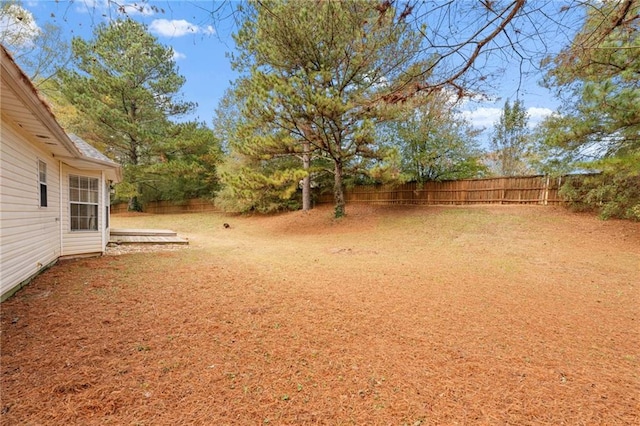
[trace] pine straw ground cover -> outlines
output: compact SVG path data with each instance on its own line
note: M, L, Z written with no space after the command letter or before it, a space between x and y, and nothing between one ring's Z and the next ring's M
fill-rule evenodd
M178 250L111 254L103 257L60 262L2 305L1 359L2 363L1 423L27 425L158 425L201 424L205 425L324 424L336 425L527 424L640 424L640 224L614 221L607 222L549 207L440 207L350 208L348 217L334 222L329 207L268 217L247 217L206 214L159 216L114 216L113 227L170 228L191 239L191 246Z

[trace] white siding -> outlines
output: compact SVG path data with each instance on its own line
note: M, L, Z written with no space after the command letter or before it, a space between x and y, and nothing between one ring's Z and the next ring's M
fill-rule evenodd
M104 252L106 242L103 243L103 231L105 223L103 210L104 208L104 184L101 171L82 171L63 165L62 184L62 233L63 237L62 252L62 256L72 256L84 254L99 253ZM69 176L71 175L87 177L99 179L98 210L98 231L71 231L70 216L69 189Z
M3 117L0 138L0 292L3 297L15 287L39 272L43 267L55 261L60 255L61 242L59 229L60 223L59 187L60 189L59 163L51 154L33 145L23 131ZM44 161L47 166L47 189L48 207L39 207L38 160Z

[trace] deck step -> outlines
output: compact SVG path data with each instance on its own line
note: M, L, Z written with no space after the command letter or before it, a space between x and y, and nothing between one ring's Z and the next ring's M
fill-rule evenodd
M131 229L111 228L109 244L189 244L189 240L178 237L176 232L171 230L155 229Z
M176 232L171 230L157 229L120 229L113 228L109 230L112 237L131 236L154 236L169 237L173 237L178 236Z
M109 243L114 244L179 244L188 245L189 241L183 238L175 236L160 236L138 235L111 235Z

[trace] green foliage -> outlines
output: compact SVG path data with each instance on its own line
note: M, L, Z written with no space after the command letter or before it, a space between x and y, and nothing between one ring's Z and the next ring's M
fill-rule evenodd
M463 119L458 116L454 104L441 93L434 93L429 95L425 104L404 114L401 119L390 124L385 136L391 139L392 146L397 146L399 151L402 180L422 182L437 180L452 180L482 177L488 169L482 163L480 146L475 138L479 132L475 130Z
M217 166L221 163L223 155L219 141L215 136L212 130L206 127L204 123L187 122L174 125L171 137L164 140L159 148L161 161L146 167L146 175L155 179L155 184L158 188L158 194L154 199L159 199L179 201L190 198L213 198L219 187L219 182L217 174Z
M214 118L215 133L221 137L221 143L227 155L221 169L220 177L222 188L216 196L216 205L226 211L239 212L256 211L266 213L275 211L297 209L300 205L297 195L299 181L308 175L312 170L303 170L297 142L285 133L270 129L266 123L256 123L242 113L246 99L246 92L239 87L247 83L239 79L235 84L234 90L228 90L221 101ZM289 148L279 149L286 146Z
M390 143L390 147L381 146L379 159L364 161L360 166L363 172L345 177L345 186L348 187L357 184L392 183L408 181L410 178L402 173L402 158L400 149Z
M584 27L576 36L572 45L563 50L558 56L548 61L549 68L546 81L547 86L556 88L563 102L559 111L544 122L542 128L544 143L552 154L550 163L603 171L601 175L586 179L582 190L569 185L564 191L576 208L598 211L603 217L637 218L640 201L640 195L637 189L640 160L640 68L640 19L640 0L633 0L628 2L603 2L589 7Z
M300 201L294 198L300 181L307 173L298 169L298 164L290 158L284 157L271 161L253 161L243 157L230 156L221 167L220 176L223 186L215 198L216 205L226 211L237 212L255 212L267 213L284 210L294 210L300 208Z
M117 192L118 196L128 195L130 199L142 203L154 200L182 200L194 197L213 197L218 187L216 168L222 157L219 141L214 137L213 132L201 123L191 122L176 124L170 120L192 110L195 104L181 101L179 92L185 80L177 72L172 49L162 45L149 33L144 25L129 19L95 26L94 39L90 41L75 37L72 42L74 68L60 72L59 88L74 109L69 109L69 122L79 134L96 145L125 167L123 190Z
M637 165L635 171L628 170L622 171L614 162L607 165L599 164L605 169L602 173L579 178L570 179L561 189L560 194L570 202L573 209L579 211L592 211L598 213L602 219L619 218L640 221L640 171ZM636 164L640 164L640 158L635 157Z
M513 176L524 175L531 172L531 168L527 158L531 155L532 147L532 139L527 125L528 121L528 115L526 109L521 101L517 100L511 105L508 99L505 103L501 116L494 126L494 133L490 143L495 155L495 172L502 176Z
M548 133L549 141L552 145L565 147L569 150L587 147L615 135L617 139L605 149L605 155L610 156L618 152L638 149L640 129L640 88L638 76L640 69L640 38L637 33L640 29L640 1L635 0L628 2L603 2L587 9L587 19L582 29L576 36L572 44L551 61L546 79L547 86L557 89L557 93L564 103L558 114L551 119ZM629 3L629 9L624 8Z
M152 164L140 165L125 165L124 170L125 182L116 186L116 193L118 201L122 201L135 197L143 204L150 201L167 200L178 202L192 198L206 198L213 199L220 186L217 171L218 164L222 161L222 154L219 144L212 131L200 123L188 122L174 125L171 136L158 146L158 161Z
M5 0L0 5L0 20L2 23L0 30L0 43L15 54L20 52L20 50L28 47L38 35L39 31L33 15L23 7L21 1L13 0Z
M136 186L132 183L126 180L121 183L115 186L115 193L112 197L111 203L115 203L126 202L131 199L139 195ZM124 174L127 175L127 167L125 166L124 170Z
M237 97L243 100L242 118L235 134L233 151L248 158L244 163L256 166L255 173L265 169L263 160L280 164L281 156L299 160L296 172L291 171L284 174L305 175L310 171L303 166L304 157L309 156L312 169L314 162L331 161L334 175L334 191L338 212L344 212L343 178L371 159L382 159L386 151L379 149L375 129L378 124L394 117L399 108L389 106L384 99L425 78L429 64L420 50L420 34L411 30L391 7L381 13L376 2L304 2L284 1L250 2L246 9L241 26L235 37L239 53L234 59L234 69L246 73L236 84Z
M172 49L160 45L156 38L149 34L145 26L129 19L99 25L94 28L94 39L89 42L77 37L72 40L73 60L74 69L66 70L60 74L62 91L77 109L95 126L93 130L96 138L108 147L107 151L120 163L137 165L148 164L155 159L155 146L165 139L171 127L168 117L178 116L191 110L195 105L178 100L178 93L185 79L176 72Z

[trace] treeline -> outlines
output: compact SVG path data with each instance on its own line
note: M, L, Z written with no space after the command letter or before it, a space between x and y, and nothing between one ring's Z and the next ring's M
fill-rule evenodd
M230 60L238 76L213 114L213 126L183 119L196 105L181 98L185 78L179 74L172 48L162 45L135 16L117 8L111 21L94 25L92 38L74 37L68 47L54 24L35 32L33 18L19 1L4 2L0 8L1 40L53 104L54 112L68 131L78 134L124 166L126 180L117 187L114 201L127 200L132 210L151 200L215 199L219 206L234 211L268 211L311 207L312 188L329 188L333 193L336 217L346 214L344 186L366 183L421 182L503 175L539 174L559 175L576 170L599 171L579 186L568 184L561 191L577 208L596 210L604 217L640 218L640 0L588 3L488 2L477 8L469 2L452 2L430 11L424 2L367 1L363 2L308 2L276 0L225 5L233 12L235 51ZM563 105L534 130L530 129L526 107L520 99L505 102L500 119L495 123L489 153L481 148L477 131L460 113L461 102L483 95L491 76L484 67L497 57L534 60L526 40L548 37L543 28L568 26L562 16L580 17L570 43L554 56L538 50L545 72L544 85L555 90ZM465 29L457 33L436 23L464 21Z

